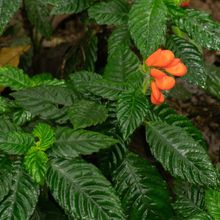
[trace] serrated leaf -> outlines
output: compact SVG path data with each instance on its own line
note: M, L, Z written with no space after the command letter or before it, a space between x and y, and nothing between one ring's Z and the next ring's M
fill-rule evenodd
M129 219L161 219L168 220L172 213L171 208L169 201L169 195L167 187L165 181L161 177L156 169L152 166L145 160L138 156L130 152L126 156L119 167L114 171L113 176L113 180L114 186L121 199L123 208L125 209L129 216L128 220ZM134 214L133 209L136 210Z
M212 189L208 189L207 191L206 189L205 196L205 201L207 209L208 209L208 213L212 216L214 220L220 220L220 192L216 190Z
M74 158L79 156L80 155L88 155L98 151L102 149L105 149L117 143L117 140L112 138L112 137L96 132L83 130L76 130L65 128L61 128L63 129L58 129L56 133L56 140L55 145L52 149L52 155L54 155L58 157L67 158Z
M167 48L168 48L174 52L177 57L181 58L182 62L187 66L188 71L186 75L185 74L184 79L188 80L189 82L201 87L204 88L206 87L206 81L207 75L206 70L204 66L204 63L202 55L195 45L194 45L186 40L173 35L174 36L170 37L167 43Z
M146 119L149 121L155 121L159 122L160 121L168 123L169 125L173 125L181 128L185 131L197 142L205 148L203 149L207 149L207 145L203 136L199 129L195 127L189 119L182 115L178 115L173 109L171 109L166 105L159 105L161 106L157 106L152 109L149 109L148 114L147 112Z
M9 154L21 155L26 153L31 146L33 146L34 142L34 137L29 134L23 132L15 131L10 131L6 133L0 133L0 149L5 152Z
M1 96L0 97L0 114L7 113L5 112L9 111L9 107L10 108L8 104L8 100Z
M117 27L112 33L108 40L108 55L109 57L116 53L117 50L122 44L127 45L128 48L130 45L130 34L127 26L119 26L121 27Z
M89 17L95 19L95 21L99 24L115 25L119 25L126 24L128 16L127 15L129 10L128 8L128 4L124 3L126 2L122 0L113 0L106 2L102 2L98 3L93 6L89 8L88 13L89 13Z
M26 89L21 91L16 92L11 94L16 100L17 103L26 110L31 112L33 116L39 115L43 118L46 119L50 118L51 119L55 119L65 115L66 108L64 107L69 106L71 106L74 100L77 99L77 94L72 90L64 86L38 86L40 87Z
M9 160L8 156L1 154L0 155L0 202L2 201L4 197L8 194L12 183L13 175L12 173L13 167L10 160Z
M105 106L92 101L85 100L81 100L76 102L69 108L68 113L70 120L75 128L84 128L88 127L102 123L106 120L108 116L108 112Z
M124 82L128 78L130 74L138 70L139 65L139 61L137 57L130 49L127 44L121 44L123 45L118 45L118 47L115 51L115 54L111 56L108 57L108 61L104 72L104 78L114 81L120 82Z
M17 68L11 67L1 67L0 70L0 83L2 86L9 87L13 90L18 90L30 87L31 83L31 81L29 77L23 71L23 70Z
M34 128L33 133L33 135L39 139L36 145L40 150L44 151L51 147L55 141L55 135L54 131L50 125L44 123L40 123Z
M133 91L124 93L121 94L118 100L117 107L117 118L119 122L121 132L122 132L124 138L126 139L133 133L135 129L143 123L145 117L148 111L149 105L148 101L145 95L143 94L138 90L137 91Z
M129 16L129 29L132 37L137 47L140 51L144 59L151 54L162 45L165 43L166 24L167 18L167 9L163 1L164 0L140 0L135 2L130 11Z
M189 10L185 10L184 16L178 17L174 17L174 21L177 26L184 31L196 42L203 47L204 47L211 50L219 50L220 48L220 24L212 20L208 14L204 12L191 9L187 9Z
M150 146L151 151L157 160L162 163L163 167L167 170L174 176L186 180L191 183L208 186L215 186L217 182L216 178L216 173L204 148L182 129L176 126L170 125L164 122L148 122L146 125L146 139Z
M21 162L19 161L15 161L13 165L13 179L9 194L8 194L0 204L0 215L2 220L15 219L29 219L31 216L34 210L37 203L39 192L39 190L37 186L25 172L23 171Z
M19 126L21 126L25 124L25 123L30 121L32 118L32 114L30 112L23 109L19 109L19 110L14 112L13 117L13 122Z
M44 0L37 0L39 1L31 0L25 0L24 3L28 18L30 21L39 32L45 37L50 37L52 33L52 27L49 18L50 10L47 4Z
M2 133L6 133L12 131L17 131L21 130L20 128L9 119L9 117L5 116L0 116L0 122L1 120L0 127L0 132Z
M62 1L58 0L46 0L46 2L54 6L51 12L52 15L65 14L79 13L80 12L86 9L96 1L94 0L66 0Z
M27 153L25 156L24 160L24 164L25 168L30 175L36 183L43 184L45 177L47 169L47 166L48 158L46 153L40 150L36 147L32 147Z
M72 216L79 219L102 220L111 220L109 219L121 220L125 219L120 203L120 201L112 187L109 181L108 182L105 178L95 166L86 162L81 159L68 160L58 159L53 159L49 168L47 176L47 181L50 188L54 197L60 205L62 207Z
M110 100L116 100L121 92L127 91L126 90L126 84L122 82L111 81L106 79L99 79L97 80L89 81L87 85L87 89L94 94Z
M193 216L191 216L188 218L186 219L189 220L213 220L213 219L209 214L205 212L202 212Z
M11 1L5 0L1 0L0 3L0 18L1 16L0 23L0 35L2 34L5 28L5 27L9 21L10 19L19 8L21 4L21 0L15 0Z

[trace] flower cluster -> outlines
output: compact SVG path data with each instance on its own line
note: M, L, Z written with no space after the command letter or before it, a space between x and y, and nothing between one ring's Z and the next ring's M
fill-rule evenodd
M152 76L153 80L151 83L151 102L154 104L158 105L164 102L165 99L163 94L162 94L161 90L169 90L173 88L175 84L175 79L172 76L184 76L186 74L187 70L186 66L182 63L180 59L175 57L172 51L168 50L165 50L159 49L156 51L146 59L145 63L149 68L150 66L150 75ZM167 75L166 73L167 73L171 74L171 76ZM165 70L166 72L161 71L161 69Z

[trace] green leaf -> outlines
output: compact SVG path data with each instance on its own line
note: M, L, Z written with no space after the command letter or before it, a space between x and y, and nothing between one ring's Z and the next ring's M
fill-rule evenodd
M122 44L127 45L128 48L130 45L130 34L127 26L119 26L121 27L117 27L112 33L108 40L108 55L109 57L113 55L117 55L116 52L119 46L120 47Z
M54 144L55 140L55 135L54 131L50 125L44 123L40 123L34 128L33 133L33 135L39 139L37 143L36 144L39 149L43 151L47 150L49 148Z
M2 133L6 133L12 131L17 131L21 130L20 128L9 119L9 117L5 116L0 116L0 122L1 120L0 127L0 132Z
M98 3L93 6L89 8L88 13L89 13L89 17L95 19L95 21L99 24L115 25L119 25L126 24L127 22L128 17L127 15L129 10L128 8L128 4L124 3L126 2L122 0L113 0L106 2L102 2Z
M138 70L139 65L139 61L135 54L134 54L126 44L122 44L116 49L115 50L115 54L111 56L108 57L108 61L106 67L105 66L104 78L109 79L113 81L123 82L128 78L130 74Z
M58 0L46 0L46 2L54 6L51 12L52 15L63 14L67 14L78 13L86 9L96 1L94 0L66 0L62 1Z
M124 139L126 139L133 133L136 128L140 126L143 122L149 108L149 103L145 95L143 94L138 90L139 91L134 91L123 93L122 93L119 97L117 105L117 118L119 122L121 132L122 132Z
M19 8L21 4L21 0L15 0L11 1L5 0L1 0L0 3L0 18L1 16L0 23L0 35L2 34L7 24L10 20L11 18Z
M163 1L164 0L140 0L135 2L129 14L129 29L132 37L137 47L140 51L144 59L165 43L166 24L167 18L167 9Z
M71 121L75 129L76 128L84 128L103 123L107 118L108 116L108 112L105 106L92 101L85 100L81 100L76 102L69 108L68 114Z
M7 155L0 154L0 202L2 201L4 197L8 194L12 183L13 175L12 173L13 167L10 160L9 159Z
M60 206L64 208L71 216L77 219L102 220L108 220L112 219L117 220L121 220L125 219L121 206L120 201L111 185L94 165L88 163L81 159L68 160L58 159L52 159L50 167L48 171L47 180L49 186L55 199L56 199Z
M186 10L184 16L178 17L174 17L174 22L178 27L184 31L196 42L203 47L204 47L211 50L219 50L220 48L220 24L212 20L208 14L204 12L190 9Z
M111 81L106 79L97 79L99 80L89 81L87 85L87 89L94 94L103 98L109 99L110 100L114 100L118 99L119 94L122 92L126 91L126 84L125 84L122 82Z
M12 171L13 179L12 184L11 184L9 193L0 204L0 215L2 220L15 219L23 220L28 219L30 218L35 208L38 199L39 191L38 187L24 171L23 171L21 162L19 161L15 161L13 165L13 173Z
M206 70L208 74L207 79L206 85L207 84L206 88L207 92L218 99L220 99L220 68L213 65L211 66L206 66Z
M49 18L50 11L49 8L44 0L37 0L39 1L31 0L25 0L24 3L28 18L30 21L39 32L45 37L50 37L52 33L52 27Z
M130 152L126 156L119 167L114 171L113 176L113 181L116 191L119 195L121 199L123 207L129 215L130 215L128 219L161 219L168 220L172 213L170 204L169 199L169 195L167 187L165 181L161 177L158 172L154 167L149 164L149 162L138 156ZM135 212L132 211L135 210Z
M13 117L13 122L18 125L21 126L25 124L25 123L30 121L32 118L32 114L30 112L23 109L19 109L19 110L14 112Z
M208 189L207 191L206 189L205 196L205 201L207 209L208 209L208 213L212 216L214 220L220 220L220 191L219 191L212 189Z
M146 125L146 139L150 146L151 151L157 160L162 163L163 167L167 170L174 176L186 180L191 183L208 186L215 186L217 182L216 178L216 174L214 169L206 152L202 146L197 142L185 131L181 128L176 126L170 125L164 122L148 122Z
M31 147L25 156L24 160L24 164L25 168L30 175L36 183L43 184L43 182L44 182L47 169L47 166L48 158L46 153L40 150L36 147Z
M47 118L53 119L58 118L65 114L65 106L71 106L74 100L77 99L77 94L70 89L66 87L62 86L38 86L40 87L26 89L21 91L16 92L11 94L16 100L17 103L26 110L32 112L30 113L34 116L39 115L44 119L49 119Z
M213 219L209 214L205 212L202 212L193 216L191 216L188 218L186 219L189 220L213 220Z
M0 133L0 149L9 154L21 155L26 153L31 146L33 146L34 142L34 137L29 134L23 132L13 131L8 131L10 132Z
M195 127L189 119L182 115L178 115L173 109L171 109L166 105L159 105L161 106L157 106L152 109L149 109L148 114L147 112L146 119L149 121L155 121L159 122L162 121L168 123L169 125L173 125L181 128L197 142L205 148L203 149L207 149L207 145L203 136L199 129Z
M81 130L75 130L67 128L61 128L63 129L58 129L56 133L56 141L55 145L52 149L52 154L58 157L67 158L74 158L79 156L80 155L88 155L98 151L102 149L105 149L117 143L117 140L116 140L111 137L102 134L97 132Z
M23 89L31 86L31 81L29 77L23 71L23 70L17 68L11 67L1 67L0 70L0 83L2 86L9 87L13 90L18 90Z
M167 48L168 48L174 52L176 56L180 58L187 67L188 71L186 75L185 74L184 79L188 80L189 82L201 87L205 88L206 86L206 82L207 74L204 65L204 63L202 55L196 46L184 39L173 35L174 36L170 37L167 43Z
M9 107L10 108L8 104L8 100L1 96L0 97L0 114L7 113L5 112L9 111Z

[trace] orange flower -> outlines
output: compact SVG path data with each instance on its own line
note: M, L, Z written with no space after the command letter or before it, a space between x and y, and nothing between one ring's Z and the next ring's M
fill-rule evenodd
M147 58L145 62L146 65L151 68L150 70L150 74L154 81L152 81L151 86L151 102L156 105L163 103L165 99L163 94L162 94L161 90L168 90L172 89L175 85L175 79L171 76L169 76L158 68L164 69L166 72L174 76L183 76L185 75L187 71L187 67L183 64L179 58L175 58L175 57L172 51L168 50L165 50L159 49L156 51Z

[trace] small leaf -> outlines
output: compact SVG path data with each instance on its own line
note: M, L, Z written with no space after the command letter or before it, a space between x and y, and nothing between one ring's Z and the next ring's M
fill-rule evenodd
M191 137L181 128L176 126L170 125L164 122L148 122L146 126L146 139L150 146L151 151L157 160L162 163L163 167L167 170L174 176L188 181L188 182L206 186L215 186L217 183L216 174L214 169L206 152L202 146Z
M129 219L161 219L167 220L172 214L169 198L168 190L165 182L161 177L156 169L152 166L145 160L137 155L130 152L126 156L119 167L114 171L113 176L113 181L116 191L119 195L121 199L123 207L129 215Z
M8 109L10 108L8 104L8 100L5 98L1 96L0 97L0 114L4 113L10 110Z
M30 218L34 210L38 200L39 193L39 189L37 185L31 180L30 176L26 174L22 168L22 165L20 161L15 161L13 164L13 169L12 176L13 174L13 179L12 183L10 187L10 191L8 194L0 204L0 215L2 220L14 219L25 220Z
M208 208L208 213L212 216L214 220L220 220L220 191L219 191L212 189L208 189L207 191L206 189L205 195L205 199L207 210Z
M107 110L104 106L92 101L85 100L81 100L79 101L74 103L69 109L68 114L71 121L75 129L76 128L84 128L99 124L104 122L107 118L108 114Z
M130 11L129 16L129 29L132 37L137 47L140 51L144 59L151 54L162 45L165 43L166 24L167 20L167 9L163 1L164 0L140 0L135 2Z
M2 34L5 28L5 27L9 21L10 19L19 8L21 4L21 0L15 0L11 1L5 0L1 0L0 7L0 18L1 16L0 23L0 35Z
M130 49L127 44L121 44L123 45L118 45L118 47L119 48L115 49L115 54L111 56L108 57L108 61L106 67L105 66L104 78L109 79L113 81L122 82L126 81L126 80L129 76L132 73L138 70L139 62L137 57L136 56Z
M170 37L167 43L167 48L168 48L174 52L177 57L181 58L182 62L187 66L188 70L187 74L183 78L189 81L189 82L201 87L204 88L206 87L206 82L207 74L206 70L204 66L204 63L202 55L199 51L196 46L184 39L173 35L174 36Z
M43 123L39 123L34 129L33 131L33 135L39 139L36 145L40 150L44 151L51 147L55 141L55 134L53 129L47 124Z
M10 131L6 133L0 133L0 149L9 154L21 155L26 153L31 146L33 146L34 142L34 137L29 134L22 132L14 131Z
M22 109L18 109L20 110L14 112L13 117L13 122L18 125L20 126L24 125L27 121L28 123L32 118L32 114L28 111Z
M30 21L38 31L40 31L41 34L46 37L50 37L52 33L52 27L50 23L49 16L50 12L49 8L44 0L37 0L39 1L31 0L25 0L24 2L27 13L28 18Z
M12 67L4 67L0 68L0 84L6 87L9 87L13 90L18 90L30 87L31 83L31 81L29 77L20 69L19 69Z
M128 8L128 4L124 3L126 2L122 0L113 0L106 2L102 2L98 3L93 6L89 8L88 13L89 13L89 17L95 19L95 21L99 24L115 25L119 25L126 24L127 20Z
M56 141L55 145L52 149L53 156L54 155L58 157L69 158L74 158L79 156L80 155L88 155L99 151L99 150L107 148L117 143L117 140L116 140L111 137L102 134L97 132L81 130L76 130L65 128L61 128L63 129L58 129L56 133Z
M119 122L120 128L124 138L126 139L133 133L136 128L140 126L143 122L146 115L148 111L149 105L148 101L145 95L144 95L139 91L130 92L122 93L119 98L117 106L117 118Z
M42 151L35 147L32 147L27 153L25 156L24 160L24 164L25 168L30 175L36 183L43 184L45 177L47 169L47 166L48 158L46 153Z
M75 219L103 220L108 220L112 219L117 220L124 220L125 218L121 206L120 201L115 192L111 184L100 172L94 165L88 163L81 159L68 160L60 159L56 158L51 161L47 176L47 181L52 194L59 204L62 207Z

